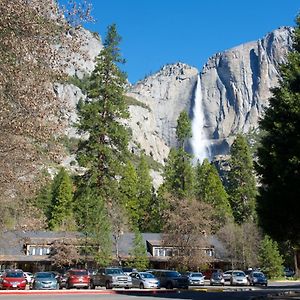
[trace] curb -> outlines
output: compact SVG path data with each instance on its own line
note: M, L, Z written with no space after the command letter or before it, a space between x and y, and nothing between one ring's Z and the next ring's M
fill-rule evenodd
M93 290L95 291L87 290L52 290L0 290L0 296L3 295L58 295L81 295L79 294L91 295L104 294L102 295L115 294L131 294L150 295L159 294L174 293L178 293L181 291L177 290L137 290L131 289L133 290Z

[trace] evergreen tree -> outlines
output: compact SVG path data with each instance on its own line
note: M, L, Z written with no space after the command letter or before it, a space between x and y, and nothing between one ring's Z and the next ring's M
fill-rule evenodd
M148 268L149 263L149 259L147 255L147 250L141 233L137 230L136 230L134 234L133 247L132 251L130 252L131 258L127 263L128 266L134 267L138 269L139 270L143 270Z
M136 171L134 166L129 160L124 168L123 176L120 180L120 185L119 183L120 191L120 196L121 202L125 209L127 213L130 222L133 228L135 228L139 226L141 216L139 199L138 198L138 179Z
M152 181L149 171L149 167L144 154L141 154L140 161L137 167L137 176L138 180L137 182L138 194L138 198L140 209L140 216L139 223L138 227L141 232L149 231L149 223L154 218L156 218L154 211L156 209L152 204L153 197L155 197L153 190ZM157 222L158 220L154 221Z
M261 247L259 253L259 259L260 265L262 270L268 277L273 278L279 277L283 275L283 259L279 252L277 242L272 240L269 236L266 235L262 242Z
M231 158L229 162L230 168L228 175L228 190L229 198L234 218L237 223L241 224L246 221L255 219L255 204L257 192L255 176L254 177L253 163L249 148L245 138L240 134L238 134L230 149Z
M294 247L299 247L300 241L300 221L298 212L299 208L300 182L300 15L297 16L296 22L296 26L293 37L294 41L294 45L293 49L289 55L285 64L281 65L280 72L281 78L279 81L279 86L271 90L273 95L269 100L269 106L266 110L263 118L260 123L260 128L267 132L261 141L261 145L258 150L258 161L257 170L261 177L260 195L258 198L258 214L260 223L264 230L274 239L278 241L290 241Z
M186 111L182 111L179 116L177 122L176 133L177 139L179 143L180 147L184 147L184 144L186 140L192 136L191 123L190 119Z
M209 204L214 208L215 212L213 213L213 217L216 222L216 229L217 229L226 223L226 222L233 217L228 195L226 192L218 173L214 165L210 164L206 158L201 165L199 163L196 168L196 198Z
M96 66L86 84L87 97L86 101L80 101L78 108L79 120L77 129L88 137L80 142L77 153L78 164L85 169L85 173L78 178L78 188L76 202L78 225L84 225L89 235L99 247L96 257L103 266L109 257L109 249L112 243L109 232L114 231L114 221L119 219L115 214L120 206L120 198L118 181L122 174L122 167L127 160L129 133L120 120L128 117L128 112L124 97L126 82L126 75L119 69L118 64L124 62L119 53L119 44L121 40L115 25L110 25L103 44L103 48L96 59ZM108 214L113 211L113 218Z
M191 164L191 156L182 148L177 149L171 149L165 166L164 175L164 186L166 191L180 198L187 197L192 197L194 193L194 183L195 177L194 170Z
M68 231L71 230L75 230L75 222L73 212L73 184L71 179L69 175L63 167L59 172L53 182L52 191L52 200L51 215L49 223L49 228L52 230L64 230Z
M118 45L121 39L117 32L115 24L108 27L108 32L104 43L104 47L96 59L96 65L89 80L87 91L88 99L84 102L79 102L79 121L78 128L80 132L88 134L88 139L80 141L77 156L79 164L87 169L83 177L86 185L96 189L106 199L110 198L113 192L117 187L117 177L121 174L122 164L126 161L128 141L129 137L128 130L120 123L120 119L128 118L128 112L124 97L126 80L125 74L119 70L117 64L123 62L120 56Z

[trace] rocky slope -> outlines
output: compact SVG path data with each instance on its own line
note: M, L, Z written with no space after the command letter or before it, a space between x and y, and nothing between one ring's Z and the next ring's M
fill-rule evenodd
M271 95L270 88L276 86L278 79L278 65L283 62L292 45L291 33L293 28L283 27L268 34L260 40L238 46L222 53L218 53L210 58L201 71L201 78L206 137L210 138L212 155L223 154L227 152L235 134L239 132L247 132L256 128ZM167 156L169 148L176 144L175 133L177 118L182 110L188 111L192 117L192 109L198 70L182 63L164 66L159 72L139 82L131 88L128 94L147 105L149 109L134 106L130 108L131 115L130 126L133 130L134 141L156 160L162 162Z

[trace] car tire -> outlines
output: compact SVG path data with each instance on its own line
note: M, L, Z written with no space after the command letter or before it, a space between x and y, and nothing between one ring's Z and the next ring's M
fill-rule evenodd
M112 288L111 284L108 280L105 285L106 289L112 289Z
M139 287L140 289L144 289L144 284L142 283L140 283Z

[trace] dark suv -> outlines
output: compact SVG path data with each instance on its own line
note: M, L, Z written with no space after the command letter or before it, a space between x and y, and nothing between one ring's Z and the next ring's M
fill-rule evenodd
M171 270L151 270L151 274L152 272L157 278L160 282L160 286L168 289L179 288L188 289L189 284L188 277L186 276L182 276L179 272Z

